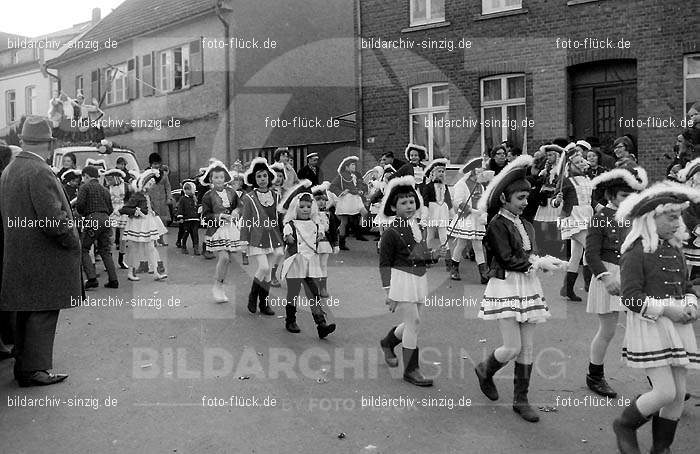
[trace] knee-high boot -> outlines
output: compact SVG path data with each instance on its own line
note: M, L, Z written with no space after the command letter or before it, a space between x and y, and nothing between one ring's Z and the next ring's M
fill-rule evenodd
M254 278L252 284L251 290L248 298L248 302L247 309L252 313L256 313L257 307L257 302L259 295L261 289L260 282L257 278Z
M486 360L481 362L476 366L475 371L476 375L477 375L481 391L492 401L498 400L498 392L494 382L493 381L493 377L497 371L504 367L508 363L500 363L495 357L495 351L493 351Z
M670 447L673 442L675 434L677 428L678 420L672 420L660 417L656 415L652 418L652 427L653 443L650 454L670 454Z
M535 411L530 405L528 401L528 395L529 385L532 367L532 364L524 364L515 362L514 391L513 410L521 416L524 420L531 422L539 422L539 417Z
M271 283L265 281L260 283L260 289L258 294L259 300L259 308L261 314L271 316L276 314L270 307L268 303L267 298L269 295L269 291Z
M384 353L385 361L389 367L398 367L398 359L393 349L402 342L400 338L396 337L395 333L396 325L390 329L390 330L386 337L380 340L380 345Z
M404 367L405 367L403 376L404 380L417 386L428 387L433 385L433 380L425 377L421 374L419 366L419 349L410 349L403 347L403 353Z
M300 330L296 322L296 307L293 300L291 301L286 301L285 310L286 317L285 318L285 327L287 331L294 333L299 333Z
M639 454L640 452L638 444L636 431L648 421L650 417L645 417L640 413L635 401L625 408L619 418L615 419L612 426L617 438L618 450L623 454Z

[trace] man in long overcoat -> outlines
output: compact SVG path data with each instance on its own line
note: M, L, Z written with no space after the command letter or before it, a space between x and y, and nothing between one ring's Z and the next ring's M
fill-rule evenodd
M64 380L68 375L51 373L55 332L60 309L81 305L83 294L80 269L80 242L70 206L60 182L46 161L52 153L51 125L45 117L28 116L24 124L21 137L23 149L3 172L0 181L0 212L2 216L4 235L4 248L2 282L0 293L0 311L17 311L15 347L16 351L14 371L15 378L22 387L54 384Z

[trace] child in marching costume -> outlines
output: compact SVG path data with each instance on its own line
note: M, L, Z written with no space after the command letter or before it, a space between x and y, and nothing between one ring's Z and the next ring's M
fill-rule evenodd
M232 170L229 172L232 179L230 185L236 192L240 201L246 190L244 179L244 175L241 171L237 170ZM247 249L245 248L241 251L242 259L242 265L249 265L249 260L247 254ZM234 164L238 170L242 165L240 161L236 161Z
M215 162L207 169L201 179L203 184L210 184L211 188L202 198L202 216L207 226L207 234L211 237L205 242L208 250L218 255L218 260L216 268L216 280L212 292L215 301L220 303L228 301L224 288L224 280L227 275L232 253L238 252L245 246L245 242L241 240L241 233L236 222L240 216L240 205L237 192L226 184L232 180L228 170L222 162Z
M700 284L700 278L696 277L700 267L700 205L694 204L683 212L683 220L685 224L689 235L689 239L682 249L687 262L689 270L689 275L694 285ZM678 172L678 178L680 182L691 188L700 189L700 158L696 158Z
M320 283L319 294L323 299L329 296L327 289L328 261L330 254L337 254L339 251L339 241L338 243L340 221L331 208L333 202L329 198L329 192L330 183L325 180L322 184L311 187L311 191L319 211L318 214L319 222L323 236L319 241L319 251L322 273L323 277L320 278Z
M627 308L627 322L622 356L628 367L644 369L652 384L653 389L637 398L612 424L621 453L640 453L635 432L653 416L652 429L653 440L652 453L669 452L682 411L686 389L687 369L700 369L700 357L692 324L697 318L698 305L696 293L688 279L686 262L682 252L683 241L689 238L680 214L692 203L700 203L700 190L675 183L656 183L639 194L630 195L620 206L616 214L618 220L631 222L631 230L622 245L622 256L620 264L622 304Z
M280 205L279 210L285 212L283 233L287 251L287 256L282 269L282 278L286 278L288 289L285 310L286 314L285 325L286 330L293 333L299 333L300 329L296 323L296 314L297 302L302 284L304 285L319 338L323 339L335 330L336 324L327 324L322 302L320 300L319 281L324 275L321 265L319 252L320 240L325 236L320 224L318 214L318 208L312 195L309 191L311 180L302 180L299 184L288 191L287 195Z
M539 417L529 404L527 399L533 360L533 337L535 324L543 322L551 315L544 298L541 284L536 274L537 270L551 271L563 266L564 262L551 256L541 257L535 256L534 230L531 224L519 217L527 205L527 200L531 186L526 178L533 160L528 154L518 157L501 170L488 185L478 204L478 210L484 212L500 209L487 226L485 245L491 258L489 279L479 311L478 317L485 320L498 320L503 341L503 345L494 350L486 360L478 364L475 370L482 391L490 400L498 400L498 393L493 380L494 374L511 360L515 359L514 393L513 410L530 423L539 421Z
M115 230L115 243L118 254L118 264L121 269L129 269L128 265L124 261L126 243L122 236L122 232L127 222L129 216L119 213L124 204L131 196L131 191L130 187L124 179L127 174L120 170L115 168L109 170L104 173L104 178L109 190L114 212L110 216L110 222Z
M286 191L287 173L287 166L282 162L275 162L269 166L272 171L273 171L275 176L271 184L271 192L281 200L285 195ZM281 285L277 277L278 271L279 263L272 264L271 279L271 287L279 288ZM277 226L281 236L282 234L284 213L278 213L277 222Z
M135 275L136 269L135 264L146 261L154 271L154 279L158 281L167 278L167 274L158 272L158 265L160 258L155 246L155 241L168 232L162 221L153 210L148 192L155 182L160 173L157 169L146 169L135 181L135 192L118 212L129 216L123 232L123 238L127 243L128 261L131 265L127 278L135 282L141 279Z
M341 221L339 242L341 250L348 250L346 243L347 230L349 223L356 227L356 238L361 241L367 240L361 234L359 223L359 218L364 217L367 213L364 203L364 194L366 190L362 177L356 170L357 164L360 159L356 156L350 156L343 159L339 165L337 171L338 176L331 182L331 190L336 194L338 198L336 202L336 214Z
M557 164L565 149L557 145L551 144L542 146L539 150L545 157L543 166L537 174L533 176L539 189L536 193L531 195L538 205L534 218L533 225L536 229L536 233L540 241L538 243L543 251L553 254L558 253L561 246L559 229L557 224L561 213L561 205L555 208L552 204L560 176Z
M196 185L194 180L184 180L182 186L182 194L178 202L177 213L177 219L183 234L178 234L179 243L183 254L188 254L187 243L188 236L192 239L193 247L193 254L197 256L200 255L199 248L199 236L198 231L200 223L200 214L198 211L198 202L196 194Z
M494 176L492 171L483 171L483 158L479 157L469 161L460 171L466 175L454 185L454 202L458 213L451 222L449 230L449 236L452 241L451 264L451 279L459 281L461 277L459 271L459 267L464 250L469 242L471 242L479 272L481 284L485 284L489 281L487 275L488 271L482 242L486 231L486 214L477 209L477 205L485 189L485 183Z
M405 149L405 157L408 162L397 170L396 176L403 176L410 175L414 177L417 189L420 191L425 181L425 172L424 172L426 165L422 162L427 159L427 151L425 147L411 143L410 142Z
M562 240L571 240L571 253L565 279L560 294L572 301L578 302L583 300L573 292L575 283L578 277L578 269L584 252L588 225L594 213L592 198L593 189L590 178L586 174L589 164L585 157L576 149L575 144L570 144L564 157L568 159L568 171L563 180L561 190L552 201L552 205L556 208L561 206L560 227ZM584 260L584 267L587 267Z
M422 192L422 196L424 204L422 210L421 223L426 226L427 240L428 247L433 249L444 248L448 241L447 230L450 220L454 215L453 205L450 193L448 187L444 182L446 166L449 160L442 158L438 158L429 163L425 170L425 177L428 182L423 187ZM446 271L451 273L451 259L445 257ZM435 236L437 236L439 243L437 247L434 247Z
M620 303L620 272L619 263L621 255L620 248L629 230L629 226L615 220L615 214L619 206L631 193L643 190L648 183L647 173L641 168L619 168L604 173L594 178L591 183L598 191L602 190L608 203L600 212L593 216L588 231L585 250L586 260L594 276L589 288L586 312L598 315L599 323L598 329L591 343L589 369L586 379L587 387L601 396L614 398L618 394L608 385L604 375L604 360L607 349L615 333L618 320L618 314L622 307Z
M426 262L432 261L434 254L428 249L416 216L422 205L421 198L416 190L414 178L410 175L392 179L387 186L380 211L384 223L389 223L380 240L380 259L379 263L382 285L386 293L386 303L392 313L398 308L402 314L402 323L392 328L380 344L389 367L398 367L398 360L393 349L401 343L403 347L404 373L403 380L418 386L433 386L433 380L423 377L419 368L419 352L417 341L420 317L428 291Z
M271 273L272 267L279 263L284 254L283 243L279 226L277 209L280 199L279 195L271 190L270 186L275 176L265 158L260 157L252 160L245 176L245 182L253 188L243 196L242 224L241 229L241 241L248 243L248 256L256 262L256 269L248 301L248 310L252 313L256 313L256 303L262 315L274 315L275 313L269 306L267 299L272 280Z

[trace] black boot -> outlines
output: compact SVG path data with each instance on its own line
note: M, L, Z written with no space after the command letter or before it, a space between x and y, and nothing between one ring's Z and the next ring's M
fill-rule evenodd
M249 259L247 253L243 252L242 255L242 265L249 265Z
M461 276L459 270L459 268L460 262L455 261L451 260L452 264L451 267L450 276L451 280L459 281L461 280Z
M247 304L248 310L252 313L256 313L257 307L257 301L261 288L260 284L257 278L254 278L251 289L248 299L248 306Z
M488 283L489 279L488 275L489 271L489 266L485 263L481 263L483 264L478 264L478 268L480 276L480 283L483 285Z
M156 271L160 274L165 274L166 272L163 261L158 261L157 263L157 267Z
M589 267L587 265L583 267L583 272L585 288L586 292L590 291L589 290L591 280L592 276L592 273Z
M335 331L336 327L335 323L327 324L325 318L325 316L321 315L314 315L313 317L316 324L317 328L318 335L320 339L324 339L328 335Z
M530 405L528 401L528 392L531 373L532 368L532 364L524 364L515 362L514 389L514 393L513 410L517 413L524 419L529 422L539 422L539 417L534 409Z
M470 261L474 262L475 260L475 253L473 248L470 248L468 253L468 257Z
M493 381L493 377L498 370L504 367L508 363L500 363L495 357L495 351L493 351L486 360L481 362L476 366L475 370L479 383L481 391L492 401L498 400L498 394L497 389Z
M124 261L124 256L125 254L120 252L118 255L118 265L120 268L121 269L127 269L129 268L127 264Z
M444 262L445 260L446 272L451 275L452 273L452 267L454 266L454 262L450 259L452 258L445 257Z
M321 277L323 278L319 278L319 283L318 281L319 287L319 296L323 298L328 298L329 296L327 289L327 277Z
M579 302L583 300L574 293L574 289L575 283L578 277L578 272L567 272L566 277L566 297L570 300L568 301Z
M678 422L677 420L671 420L655 415L652 419L652 427L653 443L650 454L670 454L670 447L673 442Z
M403 379L408 382L417 386L426 387L433 386L433 380L424 377L421 373L419 367L419 349L410 349L403 347L404 372Z
M271 316L276 314L270 307L267 301L267 297L269 296L270 282L261 282L260 289L258 294L259 302L259 308L261 314Z
M206 246L206 242L203 242L202 245L202 253L203 257L207 260L213 259L216 257L215 256L211 251L207 250Z
M277 288L281 287L281 284L277 278L277 274L278 266L274 266L272 269L271 273L271 277L270 286L273 287Z
M385 338L381 339L380 345L384 353L385 361L389 367L398 367L398 359L394 352L394 348L401 343L401 339L397 338L395 334L396 326L393 326Z
M339 237L339 249L341 250L345 250L345 251L349 250L349 249L346 244L346 237L341 235Z
M625 407L620 417L615 419L612 426L617 438L618 449L621 454L636 454L640 453L638 444L636 431L650 419L642 415L638 409L635 401L629 406Z
M286 330L292 333L299 333L300 329L296 323L296 306L291 302L287 301L285 308L286 317L285 318L285 326Z
M589 372L586 377L586 382L589 389L599 395L606 397L615 398L617 394L607 383L604 376L604 365L596 365L589 362Z
M84 288L86 289L95 288L99 287L99 283L96 277L91 279L88 279L84 284Z

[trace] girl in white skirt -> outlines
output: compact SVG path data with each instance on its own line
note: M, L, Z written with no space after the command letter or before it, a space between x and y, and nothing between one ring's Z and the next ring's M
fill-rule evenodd
M552 144L541 146L540 152L546 154L545 162L543 167L536 176L538 191L530 196L538 204L532 225L536 228L537 243L542 251L554 255L561 256L561 235L557 225L561 211L561 206L555 207L551 204L555 195L559 177L557 163L564 149L557 145Z
M628 367L644 369L652 385L652 390L643 394L627 407L613 424L619 450L623 453L640 453L635 432L653 416L652 432L653 440L652 453L669 452L682 411L686 389L687 369L700 369L700 363L693 323L697 318L698 305L696 293L688 279L686 262L682 252L682 242L689 238L680 213L692 203L700 203L700 190L676 183L665 182L654 185L638 194L633 194L622 202L616 214L618 220L632 221L631 230L622 245L622 256L620 264L622 304L628 309L625 338L622 356Z
M141 279L135 275L136 269L134 265L144 261L149 263L149 268L154 269L154 279L158 281L167 278L167 273L158 271L158 265L160 258L154 243L168 231L160 218L152 208L150 197L148 193L149 189L155 185L155 178L161 173L156 169L146 169L135 181L135 192L118 212L129 215L123 233L123 238L127 243L128 261L131 265L127 278L135 282Z
M322 273L323 277L319 278L319 294L323 299L329 296L327 288L328 266L328 261L330 254L337 254L339 250L338 240L340 221L333 211L331 210L332 202L329 197L329 192L330 183L325 180L322 184L311 187L311 191L319 211L318 214L319 222L323 236L319 241L319 251Z
M563 261L550 256L540 258L534 254L534 230L531 224L520 217L528 202L528 197L531 186L526 177L534 159L528 155L522 155L507 165L488 185L478 204L478 209L483 212L500 209L487 226L485 244L491 258L489 279L479 311L478 317L485 320L498 320L503 341L503 345L494 350L485 361L479 363L475 369L482 392L491 400L498 400L498 393L493 380L494 374L511 360L515 359L514 393L513 410L526 420L532 422L539 422L539 417L529 404L527 396L533 361L533 337L535 324L545 321L550 315L536 270L554 270L563 265Z
M621 202L633 192L643 190L648 182L646 172L641 168L632 169L620 168L603 173L592 180L592 186L604 192L608 204L592 218L586 239L585 257L593 275L589 289L587 303L587 312L598 315L599 325L590 347L590 359L586 382L589 389L602 396L614 398L618 394L608 385L604 375L604 360L607 349L615 333L618 320L618 314L621 309L620 298L620 280L619 263L621 255L620 248L629 230L629 223L615 221L615 214Z
M206 249L218 255L218 260L216 268L216 280L212 291L214 299L217 303L228 302L224 289L224 282L233 253L238 252L247 244L240 239L240 231L238 225L238 219L240 215L239 198L235 190L226 184L232 179L228 170L222 162L215 162L208 167L201 179L201 185L211 185L211 189L205 193L202 199L202 216L207 228Z
M560 295L566 297L571 301L583 301L574 293L574 288L578 275L579 265L583 256L588 225L594 213L592 202L592 194L593 190L590 179L586 174L589 165L587 160L577 149L573 143L574 147L567 147L567 157L568 161L567 172L562 184L561 189L552 202L553 207L562 207L559 222L562 240L571 242L571 252L565 280Z
M466 175L454 185L454 196L453 200L457 214L450 224L448 234L452 241L451 256L451 280L461 280L459 268L463 253L468 243L471 243L480 275L481 285L488 282L486 261L482 242L486 231L486 213L477 210L477 205L485 189L484 183L488 183L488 179L493 178L493 171L485 171L482 166L484 160L480 156L469 161L460 171Z
M684 246L683 250L689 269L689 274L694 285L700 285L700 278L697 274L700 267L700 205L693 205L683 212L683 219L690 237ZM678 180L691 188L700 189L700 158L696 158L685 166L686 167L678 172Z
M338 167L337 171L338 175L331 184L331 191L335 192L338 198L336 204L336 214L341 221L339 242L341 250L348 250L346 243L347 227L350 222L366 216L367 211L364 205L364 196L366 188L360 174L356 171L357 163L360 159L355 156L350 156L343 159ZM364 240L358 229L356 233L357 239ZM359 224L359 222L353 222L353 224ZM359 229L359 225L355 228Z
M383 220L388 226L381 237L379 266L382 285L386 293L386 303L392 313L398 308L402 314L402 323L390 329L389 333L380 342L387 364L391 367L398 367L398 359L393 349L399 344L403 345L404 380L418 386L433 386L433 380L422 376L419 367L419 350L417 346L418 331L420 318L428 292L426 263L434 258L435 251L429 251L415 213L422 207L421 198L416 191L414 178L409 175L392 179L387 186L380 210Z
M424 203L422 210L421 221L422 225L426 226L426 239L428 247L433 249L446 248L448 240L448 228L451 218L455 216L450 192L447 186L444 182L445 176L445 172L448 160L444 158L439 158L430 162L425 171L425 175L428 182L423 185L422 192L422 196ZM451 259L445 257L446 272L451 273Z
M130 186L124 180L126 174L120 169L115 168L109 170L104 173L105 182L109 190L113 208L113 212L110 216L110 222L115 231L115 242L118 253L118 264L121 269L129 269L128 265L124 262L124 258L126 249L126 243L122 235L122 231L126 225L128 219L127 215L119 213L119 209L123 207L125 201L129 199L131 194Z

